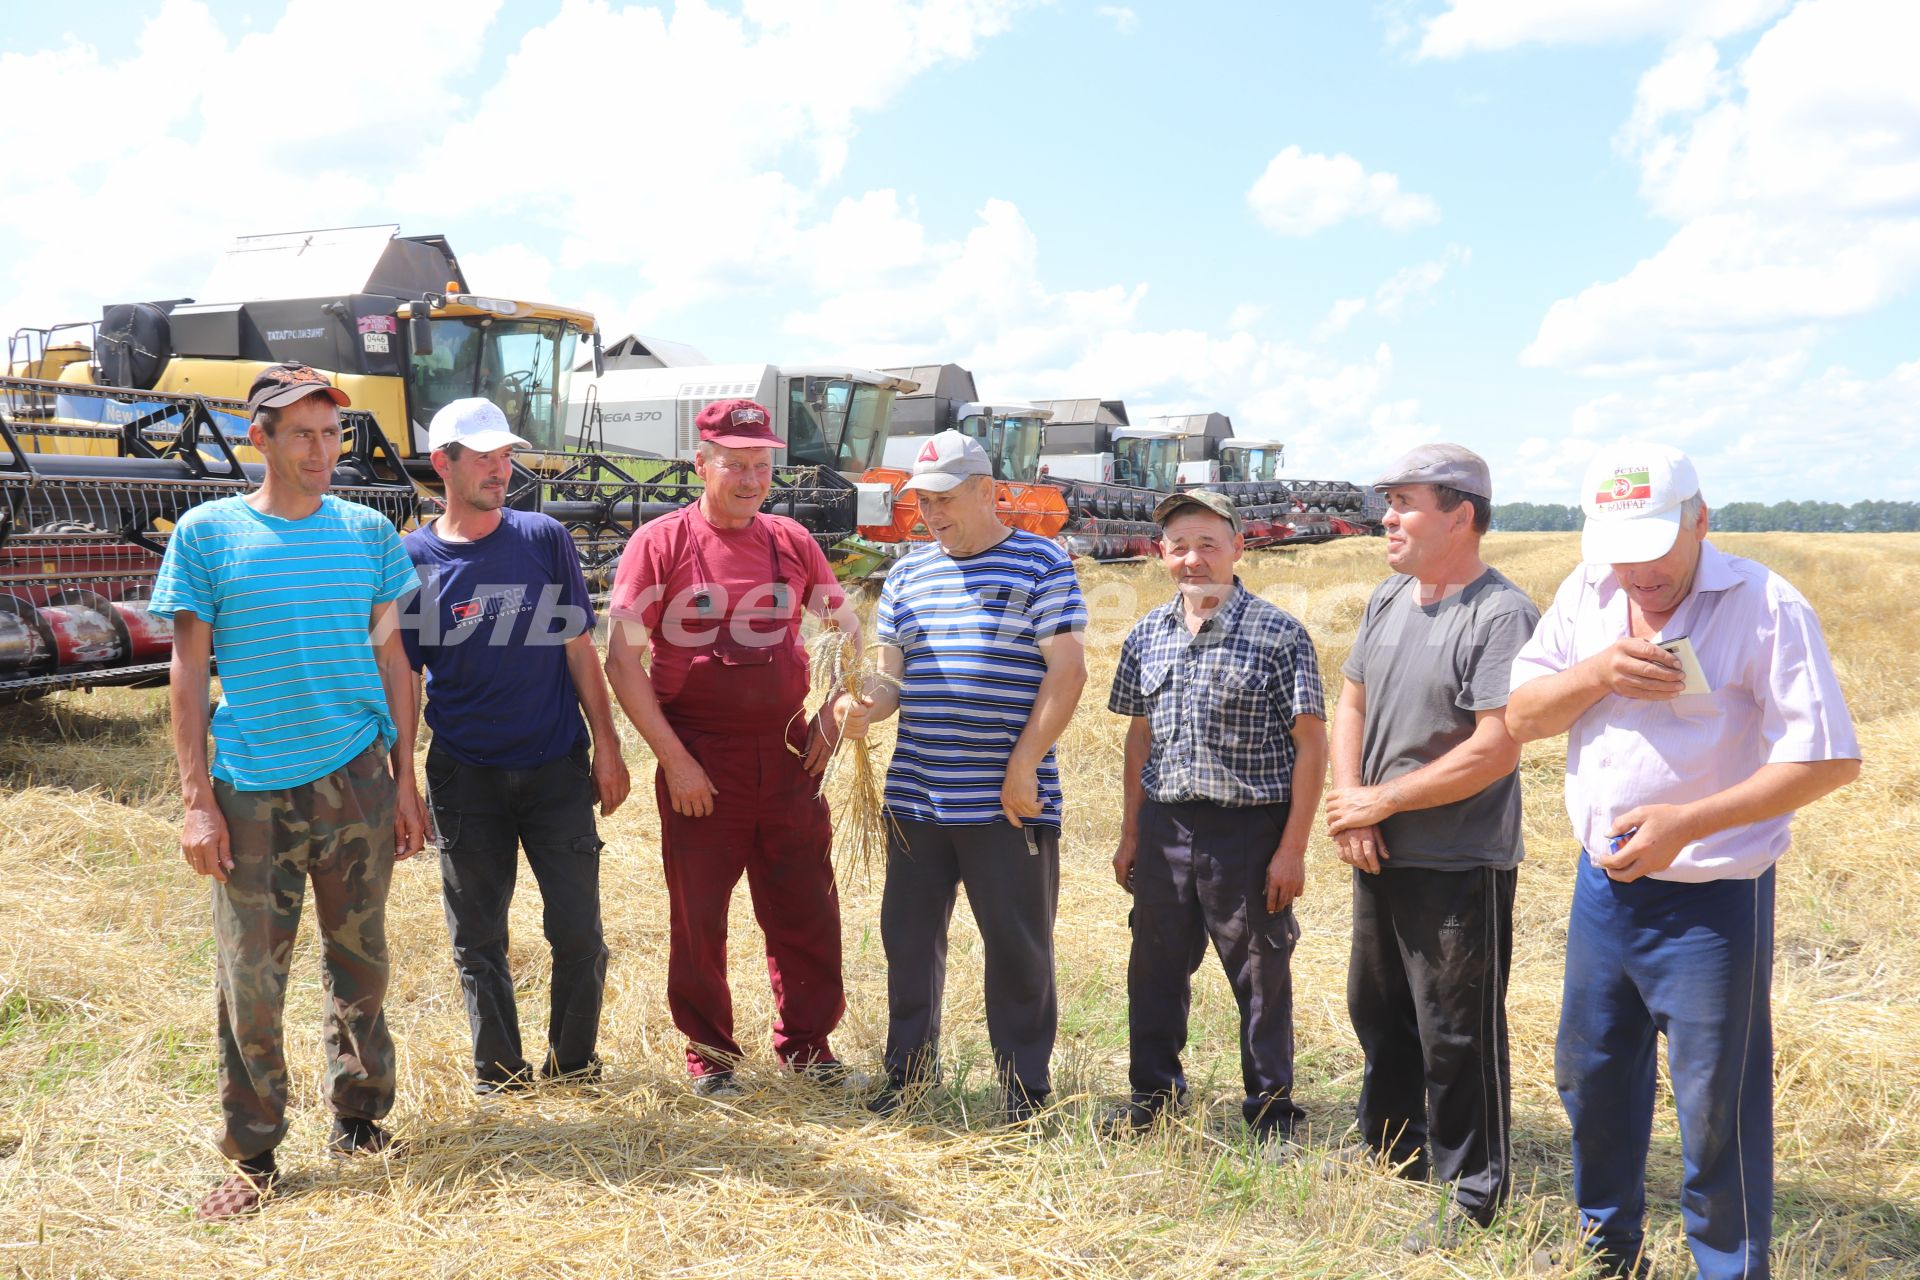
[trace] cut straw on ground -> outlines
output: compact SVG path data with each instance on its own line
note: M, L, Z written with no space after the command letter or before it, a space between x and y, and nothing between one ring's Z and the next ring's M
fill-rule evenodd
M984 957L963 898L953 917L941 1044L947 1079L915 1109L888 1120L776 1070L770 1049L771 994L749 893L736 894L728 955L748 1096L724 1105L691 1096L664 991L668 921L647 750L627 731L635 796L601 827L609 980L601 1050L612 1064L603 1093L549 1088L507 1103L472 1096L466 1022L431 856L399 867L388 916L395 975L387 1008L401 1067L393 1126L415 1143L405 1158L341 1165L323 1158L319 957L309 923L296 949L287 1008L293 1128L279 1155L289 1184L258 1219L218 1228L193 1223L192 1205L224 1172L208 1141L216 1114L210 889L181 863L164 690L72 694L0 710L0 1277L254 1276L835 1278L1395 1277L1442 1280L1529 1275L1536 1250L1561 1252L1548 1275L1578 1276L1567 1127L1552 1080L1573 847L1561 804L1561 744L1531 745L1522 758L1528 859L1520 870L1510 999L1516 1200L1494 1229L1417 1259L1399 1243L1438 1206L1438 1193L1372 1172L1259 1163L1240 1133L1237 1009L1211 957L1196 975L1188 1070L1194 1112L1132 1143L1108 1140L1097 1120L1126 1090L1127 903L1108 866L1119 830L1122 721L1104 708L1125 627L1170 593L1158 564L1084 569L1090 608L1088 691L1058 750L1066 799L1056 949L1059 978L1058 1101L1030 1135L993 1129L997 1103L980 997ZM1775 994L1778 1182L1774 1276L1790 1280L1897 1280L1920 1276L1920 664L1920 538L1750 535L1715 541L1780 569L1819 609L1867 754L1861 781L1802 814L1779 874ZM1316 1152L1338 1142L1350 1118L1362 1068L1344 1004L1351 874L1315 834L1294 967L1298 1088ZM1384 573L1379 540L1354 539L1245 561L1246 584L1307 623L1333 686L1367 595ZM886 969L878 935L879 878L841 878L849 1010L832 1044L852 1064L877 1071L886 1032ZM1670 1097L1662 1086L1650 1165L1650 1241L1663 1275L1690 1274L1677 1205L1681 1160ZM538 1053L549 986L537 885L523 875L511 922L523 1033ZM1576 535L1494 535L1486 556L1542 603L1576 560ZM888 758L891 721L874 730L875 769Z

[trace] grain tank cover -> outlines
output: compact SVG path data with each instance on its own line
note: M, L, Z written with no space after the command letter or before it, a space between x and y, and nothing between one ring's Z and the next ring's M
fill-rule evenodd
M195 297L210 302L322 298L369 294L414 300L447 290L449 282L467 283L445 239L439 236L399 236L397 223L380 225L236 237Z

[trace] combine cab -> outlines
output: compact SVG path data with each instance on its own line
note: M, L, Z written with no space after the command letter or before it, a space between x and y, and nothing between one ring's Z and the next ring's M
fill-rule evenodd
M243 460L222 429L223 420L241 411L237 403L155 392L132 393L28 379L0 379L0 701L70 688L109 684L138 685L166 682L172 622L145 609L169 532L180 514L201 502L251 490L259 480L263 467ZM371 415L351 410L342 415L345 438L332 492L373 507L400 528L416 518L416 490ZM97 420L119 423L110 433L85 429L86 451L36 451L25 448L21 426L45 438L66 439L47 415L56 398L80 402Z

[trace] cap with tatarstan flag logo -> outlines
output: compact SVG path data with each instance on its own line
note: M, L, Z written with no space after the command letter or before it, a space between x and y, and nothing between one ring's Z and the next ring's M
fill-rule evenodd
M1580 491L1586 518L1582 533L1582 559L1594 564L1634 564L1658 559L1672 549L1677 538L1684 502L1699 493L1697 474L1688 455L1670 446L1636 441L1621 441L1601 447L1590 462Z

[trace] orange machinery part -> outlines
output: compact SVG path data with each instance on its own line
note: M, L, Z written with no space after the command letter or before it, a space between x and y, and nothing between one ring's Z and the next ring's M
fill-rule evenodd
M1002 523L1049 538L1058 535L1068 522L1069 513L1062 491L1051 484L996 481L996 508ZM916 491L900 489L911 473L898 468L872 468L862 475L862 482L887 484L894 490L893 519L889 525L866 525L859 528L860 535L876 542L925 541L930 537L920 518Z

